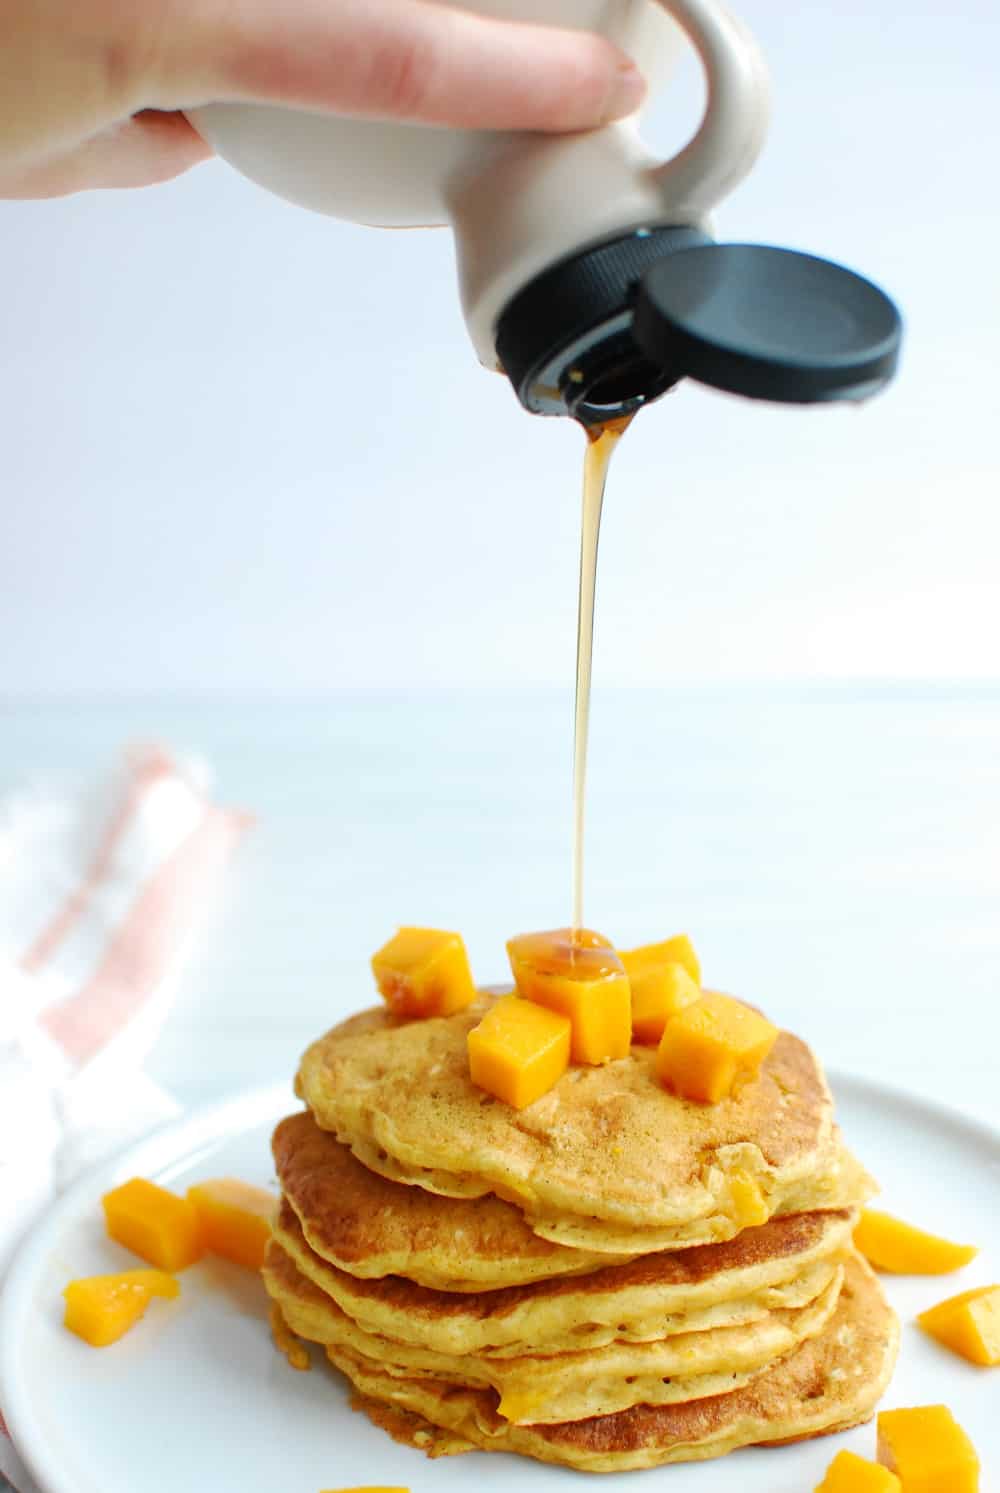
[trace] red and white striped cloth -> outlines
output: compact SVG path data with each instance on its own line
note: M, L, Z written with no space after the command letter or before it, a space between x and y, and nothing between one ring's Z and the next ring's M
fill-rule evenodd
M212 804L204 770L153 747L130 751L122 769L98 790L65 795L37 789L0 805L0 1277L19 1236L76 1173L178 1111L175 1101L143 1074L142 1066L169 1009L172 978L229 857L250 822L247 816ZM36 1493L6 1432L0 1405L0 1470L21 1493Z

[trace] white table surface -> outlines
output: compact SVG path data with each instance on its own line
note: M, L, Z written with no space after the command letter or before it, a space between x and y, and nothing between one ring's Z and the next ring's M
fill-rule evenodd
M829 1065L881 1076L1000 1123L997 1050L1000 1037L1000 688L851 687L609 692L595 695L586 920L626 945L687 928L700 948L708 981L753 1000L812 1041ZM31 778L98 773L129 740L154 737L205 755L215 767L218 797L256 811L258 824L240 852L223 899L182 979L173 1015L153 1056L151 1072L189 1105L288 1076L303 1045L350 1010L373 1000L367 957L401 920L461 929L483 982L505 976L504 940L513 932L568 922L571 714L565 695L478 693L413 696L368 695L296 703L204 700L22 704L0 706L0 794Z

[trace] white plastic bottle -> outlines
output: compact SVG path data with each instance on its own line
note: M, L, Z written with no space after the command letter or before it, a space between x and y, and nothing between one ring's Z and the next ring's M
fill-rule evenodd
M468 0L465 6L494 16L591 30L607 36L637 61L654 90L664 85L686 35L701 57L708 89L705 115L691 141L676 157L664 163L642 139L637 118L570 136L465 131L345 118L268 106L218 103L192 111L191 119L223 158L251 179L286 199L334 217L383 226L449 224L454 231L463 309L475 350L485 367L506 371L525 407L537 413L571 413L590 421L623 412L657 395L689 370L639 347L630 335L639 284L651 269L678 254L712 252L706 221L711 210L750 171L763 143L769 113L765 64L751 35L717 0ZM713 259L709 279L723 262Z

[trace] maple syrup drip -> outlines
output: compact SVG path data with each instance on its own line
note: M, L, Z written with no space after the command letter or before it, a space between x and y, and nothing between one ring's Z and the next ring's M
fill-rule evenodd
M588 755L596 577L601 517L609 466L616 446L633 418L631 414L601 424L584 426L588 442L584 462L576 674L573 785L574 812L573 825L573 906L572 930L583 929L585 802Z
M512 942L518 959L527 962L536 973L581 980L591 982L621 973L623 966L615 950L604 937L590 930L581 928L566 928L536 934L522 935Z

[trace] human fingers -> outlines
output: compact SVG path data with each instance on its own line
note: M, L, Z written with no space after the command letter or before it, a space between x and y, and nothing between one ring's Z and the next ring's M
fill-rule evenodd
M176 47L166 34L161 81L173 106L223 99L257 99L353 115L400 119L454 127L570 131L596 126L636 110L644 94L644 83L636 66L607 40L589 33L501 21L427 0L286 0L279 9L271 0L191 0L191 31L178 24Z

